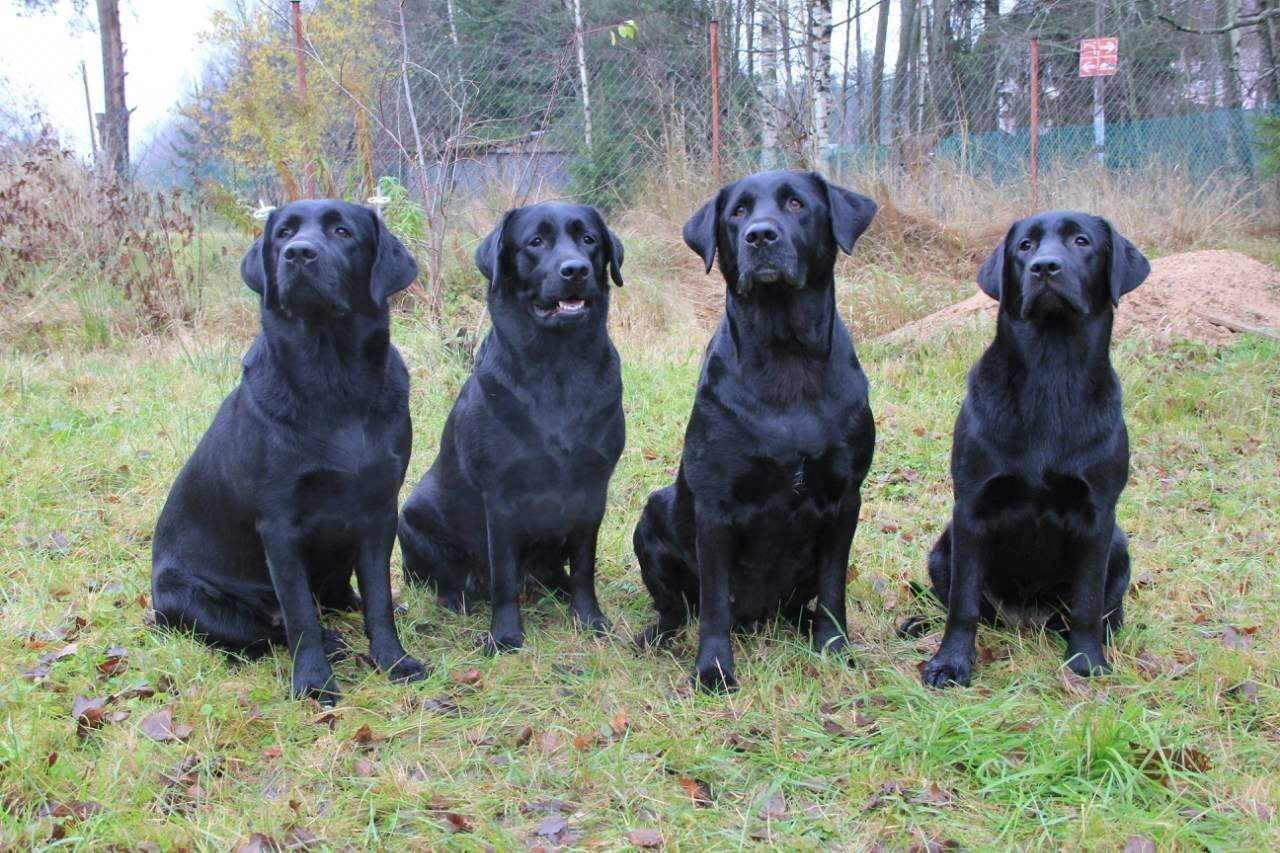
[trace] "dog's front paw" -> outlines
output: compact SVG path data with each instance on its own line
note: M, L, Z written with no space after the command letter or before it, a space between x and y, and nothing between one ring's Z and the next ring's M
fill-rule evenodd
M922 682L927 686L938 688L957 686L968 687L970 682L972 663L968 656L946 654L940 651L923 668L921 672Z
M517 651L523 647L524 635L522 630L508 631L487 632L480 637L480 644L485 654L492 656L503 653Z
M692 679L696 687L706 692L719 693L736 689L738 685L733 672L733 654L727 638L717 638L709 642L704 641L699 650Z
M292 694L294 698L313 698L326 707L333 707L342 696L336 679L326 663L322 666L316 665L308 667L295 667L292 679Z
M610 623L598 607L585 607L573 608L573 618L578 625L597 634L608 634L611 629Z
M1085 677L1100 676L1110 674L1112 670L1101 647L1083 651L1068 649L1066 662L1068 667L1078 676Z
M732 671L732 666L725 668L716 662L710 665L702 666L696 666L691 681L698 689L706 693L717 694L734 691L738 688L738 683Z
M812 639L814 650L821 654L841 655L847 653L850 648L845 634L833 626L821 626L814 631Z
M388 677L392 682L404 683L422 680L427 676L428 671L424 664L410 655L405 655L388 669Z

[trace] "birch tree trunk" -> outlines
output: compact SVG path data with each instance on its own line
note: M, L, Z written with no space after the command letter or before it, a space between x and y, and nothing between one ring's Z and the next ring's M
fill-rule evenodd
M831 62L832 0L811 0L809 12L809 32L810 50L809 85L812 119L812 132L810 138L809 154L810 168L825 173L829 143L829 110L831 83L830 66Z
M918 0L902 0L898 52L893 81L891 126L895 135L902 135L909 131L913 103L912 66L920 30L917 19Z
M888 27L888 5L887 0L879 6L877 13L877 27L871 67L869 116L867 136L868 142L874 145L880 144L882 136L882 106L884 67Z
M588 71L586 61L581 10L581 0L564 0L566 9L572 13L574 22L574 38L584 120L584 141L586 149L589 153L594 150L593 143L592 114L590 98Z
M778 60L779 43L778 38L778 28L779 18L774 0L758 0L760 8L760 65L762 81L761 87L763 98L761 168L766 169L776 168L780 160L778 149L781 111Z

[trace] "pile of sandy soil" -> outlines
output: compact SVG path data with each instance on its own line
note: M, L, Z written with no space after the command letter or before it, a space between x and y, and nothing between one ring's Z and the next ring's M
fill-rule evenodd
M1280 335L1280 272L1239 253L1220 249L1169 255L1152 261L1152 272L1144 284L1120 301L1114 329L1116 338L1136 333L1162 340L1186 339L1211 343L1227 343L1240 331L1257 331ZM970 298L912 322L884 336L882 340L899 342L927 338L978 314L994 320L998 304L980 291Z

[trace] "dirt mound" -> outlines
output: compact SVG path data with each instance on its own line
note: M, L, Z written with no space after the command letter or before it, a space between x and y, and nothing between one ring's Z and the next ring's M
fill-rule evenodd
M1178 338L1214 343L1227 343L1237 331L1252 331L1280 335L1280 274L1271 267L1235 252L1220 249L1169 255L1152 261L1152 274L1142 286L1122 300L1116 316L1115 335L1121 337L1135 333L1166 340ZM882 337L886 341L898 342L928 338L975 315L995 318L997 303L980 292L972 297L910 323Z

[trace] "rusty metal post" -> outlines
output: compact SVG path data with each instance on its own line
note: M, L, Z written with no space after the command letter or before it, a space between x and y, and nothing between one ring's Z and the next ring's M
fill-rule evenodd
M1038 72L1039 56L1039 50L1038 39L1032 38L1030 42L1030 160L1029 164L1030 172L1031 203L1033 209L1038 207L1038 162L1039 102L1039 76Z
M296 90L300 103L305 103L307 95L307 88L306 69L301 9L301 0L291 0L292 24L296 64ZM316 180L314 163L309 161L306 165L305 188L308 197L314 198L316 194Z
M709 23L709 51L711 106L711 153L713 172L718 185L721 181L720 130L720 98L719 75L720 68L719 57L718 30L718 20L714 18Z

